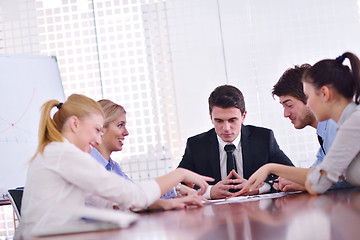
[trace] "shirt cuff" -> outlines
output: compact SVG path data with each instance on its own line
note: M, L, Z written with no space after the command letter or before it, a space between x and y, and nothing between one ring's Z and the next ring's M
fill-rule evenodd
M177 196L175 188L174 187L166 193L160 198L164 199L171 199L176 197Z
M268 193L270 191L271 187L269 183L264 183L264 185L263 186L259 188L259 194Z
M207 199L211 199L210 194L210 190L211 192L212 185L209 185L206 191L203 195L203 197Z
M142 181L142 182L138 184L143 190L144 192L143 198L147 199L146 200L146 204L145 208L147 207L153 203L160 198L161 191L160 188L159 184L154 180L145 180L147 181ZM137 206L140 207L142 206Z
M329 189L333 183L330 179L325 176L321 174L320 170L322 170L318 167L314 167L315 169L309 174L307 180L312 184L311 189L318 193L323 193Z
M136 184L143 192L141 199L133 199L134 202L129 206L130 209L135 212L140 211L145 209L155 202L155 201L159 199L160 197L161 192L159 184L154 180L153 179L151 180L146 180Z

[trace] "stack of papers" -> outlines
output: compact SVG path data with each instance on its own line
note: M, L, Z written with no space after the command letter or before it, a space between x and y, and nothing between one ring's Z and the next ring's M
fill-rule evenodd
M204 202L202 203L206 205L211 204L217 204L232 203L237 202L235 203L243 202L254 201L263 199L276 198L282 197L287 195L290 194L301 193L301 191L298 191L294 192L282 192L265 194L246 196L239 196L230 198L226 200L226 199L209 200L209 202Z

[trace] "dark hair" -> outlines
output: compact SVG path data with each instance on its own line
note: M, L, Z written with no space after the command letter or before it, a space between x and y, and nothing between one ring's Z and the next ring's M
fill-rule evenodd
M215 106L223 108L235 107L241 110L242 115L245 111L245 103L243 95L241 91L237 88L233 86L229 85L221 85L223 86L218 86L210 95L208 100L209 106L209 111L211 115L213 106Z
M303 81L310 83L314 85L316 89L320 89L323 86L327 85L331 86L340 94L346 98L352 99L355 94L355 103L359 105L360 91L360 78L359 74L360 62L358 58L354 53L346 52L335 59L327 59L319 61L304 74ZM347 66L342 64L345 58L349 59L351 65L351 69Z
M286 95L289 95L301 101L305 104L306 104L307 100L306 96L303 91L303 85L301 80L303 75L305 71L312 67L311 66L310 64L303 64L300 66L295 65L294 68L288 68L283 74L275 85L273 86L272 93L273 99L275 94L278 97Z

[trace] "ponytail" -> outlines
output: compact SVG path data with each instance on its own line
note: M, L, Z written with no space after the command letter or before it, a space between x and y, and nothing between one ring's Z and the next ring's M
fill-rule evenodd
M38 135L38 145L37 150L35 154L31 159L30 162L34 159L37 154L40 153L42 154L46 145L54 141L62 142L62 135L60 131L58 129L55 122L51 117L51 111L56 105L56 107L60 104L59 101L55 100L49 100L42 105L41 110L41 115L39 128Z
M318 62L305 73L302 81L308 82L313 84L315 88L319 89L323 86L328 85L334 87L335 90L344 97L348 99L354 99L355 103L359 105L360 97L360 61L356 55L350 52L346 52L335 59L328 59L322 60ZM347 57L350 61L351 69L347 66L342 63Z
M61 103L56 100L50 100L44 103L41 108L41 116L39 128L39 138L37 150L35 154L31 159L30 162L35 158L38 153L42 154L46 145L54 141L58 142L62 142L63 138L62 133L64 125L71 116L75 116L81 119L88 115L92 113L96 113L100 114L104 117L103 111L101 107L98 103L91 99L83 95L76 94L72 94L65 103ZM55 106L59 109L54 115L51 119L51 111Z
M342 55L344 58L348 58L350 62L353 76L354 84L354 96L355 94L354 100L356 104L359 104L360 98L360 61L358 57L354 54L349 52L347 52Z

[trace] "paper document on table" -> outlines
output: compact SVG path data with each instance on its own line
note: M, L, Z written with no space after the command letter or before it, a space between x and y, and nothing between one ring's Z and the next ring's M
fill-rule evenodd
M225 199L209 200L209 202L204 202L202 203L206 205L210 204L214 204L235 203L245 202L271 198L277 198L285 196L289 194L300 193L300 191L296 192L285 192L273 193L256 195L246 196L239 196L227 199L228 200Z
M32 232L33 236L46 236L66 234L79 233L84 232L101 231L111 229L125 228L128 227L140 217L136 214L128 212L124 212L107 209L99 209L91 207L84 207L86 208L74 209L69 209L61 210L65 213L81 220L72 223L59 225L50 225L43 227L34 228Z

